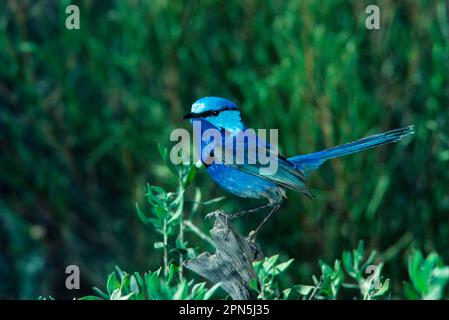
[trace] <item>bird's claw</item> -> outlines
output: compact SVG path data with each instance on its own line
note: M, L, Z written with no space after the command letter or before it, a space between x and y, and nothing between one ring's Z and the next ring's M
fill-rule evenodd
M210 219L215 213L213 212L209 212L211 213L206 214L203 219L204 220Z
M217 213L218 212L214 211L212 212L211 212L205 215L204 220L210 219L210 218L215 216Z
M254 255L253 258L254 261L259 260L263 258L263 255L260 250L255 241L256 240L257 232L254 230L252 230L248 235L246 238L246 239L252 250Z
M255 241L257 234L253 229L252 231L250 231L247 237L247 240L251 243L255 243Z
M228 214L227 214L222 211L214 211L205 215L204 220L211 218L215 218L215 222L214 226L218 227L227 225L230 218Z

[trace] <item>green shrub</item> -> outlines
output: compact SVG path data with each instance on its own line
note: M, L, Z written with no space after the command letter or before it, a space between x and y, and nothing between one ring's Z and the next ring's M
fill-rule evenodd
M214 294L220 283L208 288L205 282L198 282L194 279L186 280L193 274L183 275L183 259L195 257L197 253L184 239L185 228L211 245L211 239L200 231L185 214L184 195L187 187L194 181L196 166L173 166L167 160L167 149L160 149L162 157L178 181L178 189L174 192L167 192L162 187L147 185L145 196L151 208L151 215L146 215L137 205L137 215L145 223L155 229L162 239L154 243L154 249L161 251L162 265L155 271L150 271L142 275L137 272L129 274L118 267L108 277L105 291L94 288L96 295L90 295L78 298L82 300L158 300L183 299L200 300L213 298ZM284 262L279 262L279 255L274 255L253 263L257 278L251 280L248 286L257 293L257 298L262 300L283 299L360 299L369 300L390 298L389 286L390 280L384 278L382 274L383 263L373 264L377 254L374 250L367 256L364 249L364 242L360 241L357 249L343 252L341 259L335 260L332 266L320 260L321 275L312 277L313 285L293 284L286 288L281 288L280 278L293 263L293 258ZM404 299L440 299L444 297L444 290L449 279L449 266L444 266L441 259L436 253L431 253L425 260L420 251L415 250L409 257L408 267L410 282L404 283ZM196 204L202 203L197 199Z

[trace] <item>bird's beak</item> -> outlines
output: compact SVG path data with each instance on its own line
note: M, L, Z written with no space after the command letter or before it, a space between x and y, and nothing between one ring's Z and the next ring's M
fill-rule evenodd
M190 119L194 118L194 114L193 113L189 113L185 115L181 118L184 119Z

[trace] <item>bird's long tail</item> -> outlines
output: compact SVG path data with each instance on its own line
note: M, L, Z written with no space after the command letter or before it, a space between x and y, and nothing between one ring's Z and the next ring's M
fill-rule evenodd
M414 133L414 125L396 129L379 134L374 135L349 143L310 154L296 156L287 159L298 167L301 170L306 174L316 169L327 160L330 159L350 154L381 145L399 141L406 136Z

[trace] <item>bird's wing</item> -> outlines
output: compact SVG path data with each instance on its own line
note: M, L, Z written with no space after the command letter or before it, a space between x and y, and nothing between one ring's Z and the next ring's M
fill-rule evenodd
M233 145L226 144L225 136L220 144L216 144L215 147L215 157L221 156L220 161L227 166L235 168L243 172L254 175L275 183L281 186L295 190L303 193L313 199L313 194L309 191L305 185L305 180L304 173L296 168L288 159L278 153L276 149L269 145L265 140L258 137L254 131L248 130L230 134L228 131L224 135L232 136L234 144ZM277 161L277 170L268 170L270 163L269 161ZM233 158L228 156L232 154ZM225 157L227 152L228 158Z

